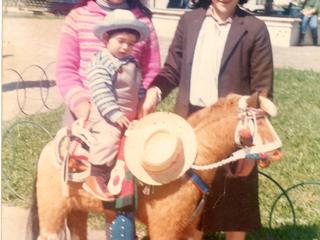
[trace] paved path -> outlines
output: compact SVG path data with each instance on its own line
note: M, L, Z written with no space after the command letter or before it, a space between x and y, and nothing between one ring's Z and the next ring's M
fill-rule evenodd
M1 239L4 240L20 240L25 239L24 236L26 236L26 231L28 211L27 210L18 208L12 207L3 206L1 210L2 210L2 214L1 235ZM89 229L88 234L88 240L93 240L104 239L105 235L104 236L104 231L100 231L91 229Z
M2 119L6 121L22 114L17 103L17 92L11 89L13 83L17 83L17 75L12 71L7 69L14 69L23 74L24 79L32 80L39 80L39 76L42 76L39 68L34 67L30 70L29 65L36 64L47 70L49 80L54 80L54 65L49 65L55 60L60 29L64 19L44 19L3 17L3 59L3 70L2 87L6 86L6 89L2 88ZM287 48L279 47L273 47L274 61L276 67L286 67L304 70L309 69L320 72L320 47L309 47L291 47ZM2 224L1 239L6 240L21 240L25 233L27 211L25 210L2 206ZM18 91L18 96L28 95L28 100L25 106L27 112L31 113L44 111L48 110L42 105L39 88L25 90L22 89ZM61 98L55 88L50 88L48 95L48 104L53 107L57 107L61 102ZM166 36L159 36L162 61L164 61L171 38ZM91 230L89 233L89 239L103 239L103 231L97 231Z

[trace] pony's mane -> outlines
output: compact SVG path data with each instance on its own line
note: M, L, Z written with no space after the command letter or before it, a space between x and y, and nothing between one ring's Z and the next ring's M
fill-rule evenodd
M200 128L200 130L204 126L210 123L216 122L224 118L232 112L237 111L238 107L237 104L240 97L240 95L232 94L230 94L225 97L221 98L214 104L208 107L202 109L190 115L188 119L188 121L195 130L195 131Z

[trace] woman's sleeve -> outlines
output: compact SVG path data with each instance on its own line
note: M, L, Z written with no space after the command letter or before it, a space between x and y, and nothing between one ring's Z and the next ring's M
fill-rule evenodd
M156 86L161 90L162 94L162 98L164 98L175 88L179 85L181 68L183 53L183 45L184 25L184 17L183 15L178 24L177 28L175 32L174 37L170 46L166 60L160 72L156 77L154 81L151 85Z
M71 12L66 18L66 22L62 29L58 51L57 57L56 70L56 83L59 90L66 104L72 112L79 103L85 101L89 101L90 97L87 90L84 87L81 78L79 74L80 60L80 56L78 36L76 28L76 21L74 21L74 14Z
M155 77L159 72L161 67L160 50L159 45L158 38L151 20L149 20L145 23L148 25L150 32L150 36L146 43L145 47L143 50L140 62L141 67L143 76L143 84L146 89L148 88L153 81Z
M267 28L263 22L263 26L260 29L255 39L254 44L253 51L251 55L251 69L250 73L251 79L251 92L260 91L267 92L268 97L272 99L273 93L273 62L272 49L269 34Z

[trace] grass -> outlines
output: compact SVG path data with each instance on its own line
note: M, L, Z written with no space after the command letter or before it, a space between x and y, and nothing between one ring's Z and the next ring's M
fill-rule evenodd
M41 150L54 136L61 123L61 118L63 110L62 108L54 112L19 118L3 124L2 129L3 136L2 137L2 201L9 205L20 206L28 206L31 199L31 195L33 188L33 182L35 174L37 160Z
M303 183L287 192L294 206L296 223L294 227L292 211L285 197L281 196L278 202L274 202L282 192L274 182L261 175L260 180L260 203L263 227L260 231L249 234L248 240L273 239L279 240L298 239L307 240L320 239L320 179L319 175L320 169L319 165L320 155L320 136L319 132L320 126L320 74L312 71L301 71L290 69L276 69L275 74L274 101L278 107L279 115L271 121L283 142L283 159L279 163L273 164L268 168L261 171L271 177L285 189ZM2 201L7 205L22 206L27 207L29 203L35 166L40 149L52 138L38 126L44 127L52 136L58 130L63 109L58 111L25 118L3 124L2 173ZM175 92L159 106L159 110L172 111ZM103 226L102 217L93 217L91 221L91 226ZM221 233L217 235L208 235L205 239L225 239ZM273 206L274 210L270 221L270 211ZM269 221L272 228L272 232L269 226ZM36 125L27 122L37 123ZM7 131L11 133L6 135ZM21 198L17 197L17 193Z

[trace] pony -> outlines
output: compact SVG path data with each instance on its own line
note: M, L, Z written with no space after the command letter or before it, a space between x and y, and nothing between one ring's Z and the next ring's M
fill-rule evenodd
M216 170L214 165L225 162L236 161L241 158L245 158L249 155L234 154L241 157L234 157L233 153L239 150L239 141L235 140L239 134L239 122L243 122L243 116L252 115L254 124L253 134L259 137L259 143L251 143L249 146L253 147L256 154L254 159L265 162L267 154L268 161L278 161L281 157L280 143L274 145L276 133L268 121L266 116L275 116L277 112L275 105L269 100L257 94L245 97L235 94L229 94L213 105L200 110L192 114L187 120L194 129L197 141L197 156L193 166L194 170L202 180L210 189ZM103 213L111 218L114 212L105 210L101 201L93 197L82 189L82 182L69 182L69 195L63 194L63 187L60 169L55 162L54 147L54 142L50 141L43 149L38 162L33 204L31 205L29 231L34 239L43 240L61 239L65 225L69 228L71 239L87 240L87 222L88 212ZM174 181L164 185L154 187L153 193L149 195L143 193L142 185L138 187L138 205L135 215L136 219L146 225L149 238L159 240L197 239L197 227L201 214L194 214L203 195L190 179L186 177L182 177ZM254 144L258 144L259 146L251 146ZM276 142L280 141L277 137Z

